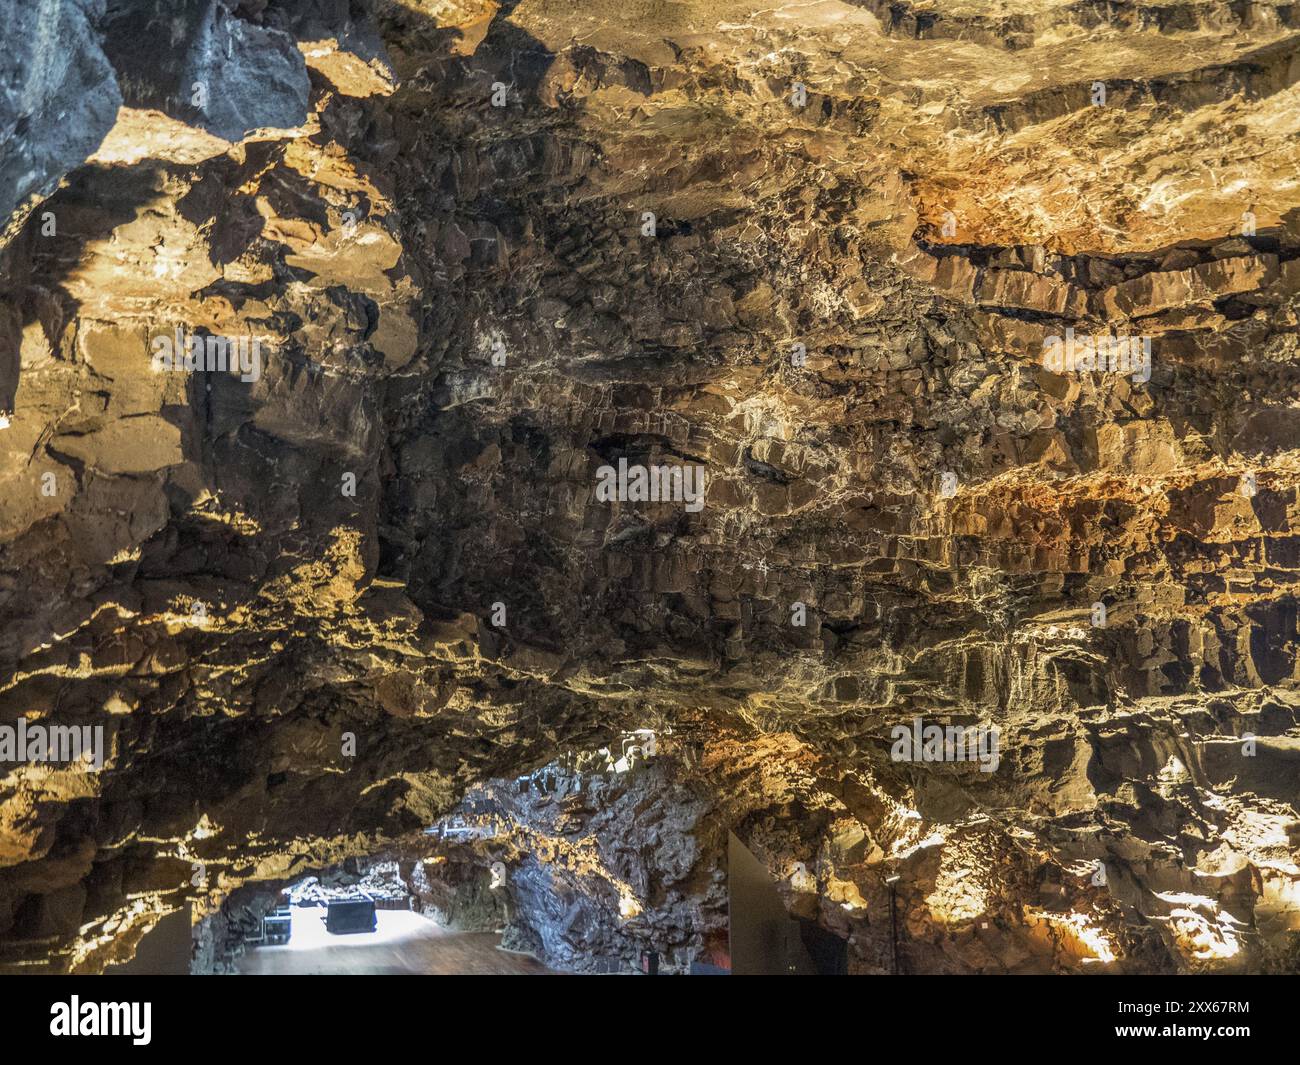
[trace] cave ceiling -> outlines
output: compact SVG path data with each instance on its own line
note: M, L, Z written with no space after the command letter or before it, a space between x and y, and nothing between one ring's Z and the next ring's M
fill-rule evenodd
M595 877L635 903L656 935L697 944L718 902L714 868L733 830L784 884L802 862L790 906L852 942L858 971L890 971L879 915L900 875L913 968L939 972L1078 971L1086 962L1130 972L1272 971L1295 966L1300 922L1300 711L1296 592L1300 577L1300 11L1283 3L863 2L344 0L59 0L5 7L0 91L0 723L101 729L104 764L0 763L0 964L92 973L131 954L140 935L185 900L210 909L244 885L282 882L355 856L406 852L469 795L495 794L513 813L519 853L560 855L576 893ZM564 822L502 785L640 728L663 737L659 783ZM997 758L976 763L897 757L897 738L919 721L996 729ZM658 467L666 499L637 498L636 470Z

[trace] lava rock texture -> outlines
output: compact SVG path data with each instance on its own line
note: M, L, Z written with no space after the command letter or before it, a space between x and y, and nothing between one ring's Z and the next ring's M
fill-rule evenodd
M508 926L506 940L558 967L595 971L659 949L670 969L707 957L725 928L726 833L737 834L779 880L791 911L849 939L851 972L892 972L888 879L897 876L900 968L912 973L1297 971L1300 939L1300 495L1300 10L1288 3L842 2L463 0L3 0L0 4L0 425L0 722L103 727L105 767L0 763L0 963L18 970L102 971L187 899L210 932L235 905L356 857L390 856L429 912L470 927ZM894 760L894 728L917 720L998 728L998 765ZM598 469L621 461L704 468L704 506L598 498ZM1149 340L1150 374L1048 367L1044 345L1068 332ZM155 370L158 337L257 342L256 373ZM654 729L658 752L616 772L623 734ZM447 816L483 832L425 834Z

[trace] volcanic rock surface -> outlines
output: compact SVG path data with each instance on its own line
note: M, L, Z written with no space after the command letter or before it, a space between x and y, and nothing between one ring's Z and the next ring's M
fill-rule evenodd
M674 969L705 958L725 929L727 831L737 834L778 880L790 910L849 940L851 972L893 972L889 895L896 891L904 972L1281 972L1300 968L1300 704L1296 591L1300 580L1300 9L1284 3L870 2L360 0L10 0L0 13L0 414L0 721L104 727L106 766L0 763L0 962L12 970L102 971L188 898L206 920L350 858L387 855L442 920L507 929L507 942L582 972L656 948ZM892 728L917 720L998 727L999 765L894 760ZM703 466L705 505L597 498L597 469L620 462ZM1150 374L1047 368L1044 343L1067 334L1146 337ZM156 343L179 334L258 342L257 374L155 369ZM655 730L659 751L620 773L599 756L637 728ZM448 816L479 835L425 833ZM497 895L484 894L494 861L510 871Z

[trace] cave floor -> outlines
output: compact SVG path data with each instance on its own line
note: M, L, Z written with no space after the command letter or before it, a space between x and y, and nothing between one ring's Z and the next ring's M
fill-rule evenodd
M551 971L533 958L496 949L501 936L493 933L472 933L449 931L413 911L377 911L378 927L374 933L335 935L326 931L320 918L324 909L295 907L292 912L292 931L288 945L253 947L238 962L240 974L258 975L506 975L547 974Z

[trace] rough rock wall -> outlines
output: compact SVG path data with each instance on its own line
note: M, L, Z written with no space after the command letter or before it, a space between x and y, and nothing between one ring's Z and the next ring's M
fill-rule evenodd
M92 971L132 951L133 939L188 892L205 907L247 882L281 880L414 837L476 784L525 772L657 717L712 732L713 847L729 825L783 878L798 859L818 884L791 901L856 940L861 968L888 971L886 876L896 875L914 971L1030 971L1090 964L1128 970L1292 967L1300 912L1298 852L1296 318L1300 252L1297 15L1288 4L1004 5L993 15L964 4L559 3L111 2L52 1L13 33L0 92L4 192L15 213L0 265L0 479L0 718L105 726L112 746L105 770L9 765L0 784L0 938L5 959ZM919 718L999 727L999 769L891 760L891 727ZM703 466L704 506L598 499L597 469L620 461ZM1045 339L1071 330L1148 338L1150 375L1044 367ZM182 333L261 342L258 374L151 372L154 340Z
M472 790L450 819L456 827L431 845L429 858L419 864L427 887L417 893L459 927L504 928L503 946L532 954L552 968L580 972L630 971L638 968L643 950L661 953L665 971L684 971L703 948L707 937L726 930L726 877L708 813L714 805L708 791L683 762L680 749L670 743L663 754L626 772L614 772L593 754L572 755L517 779L493 781ZM455 886L451 907L437 904ZM498 880L490 875L493 865L503 870Z

